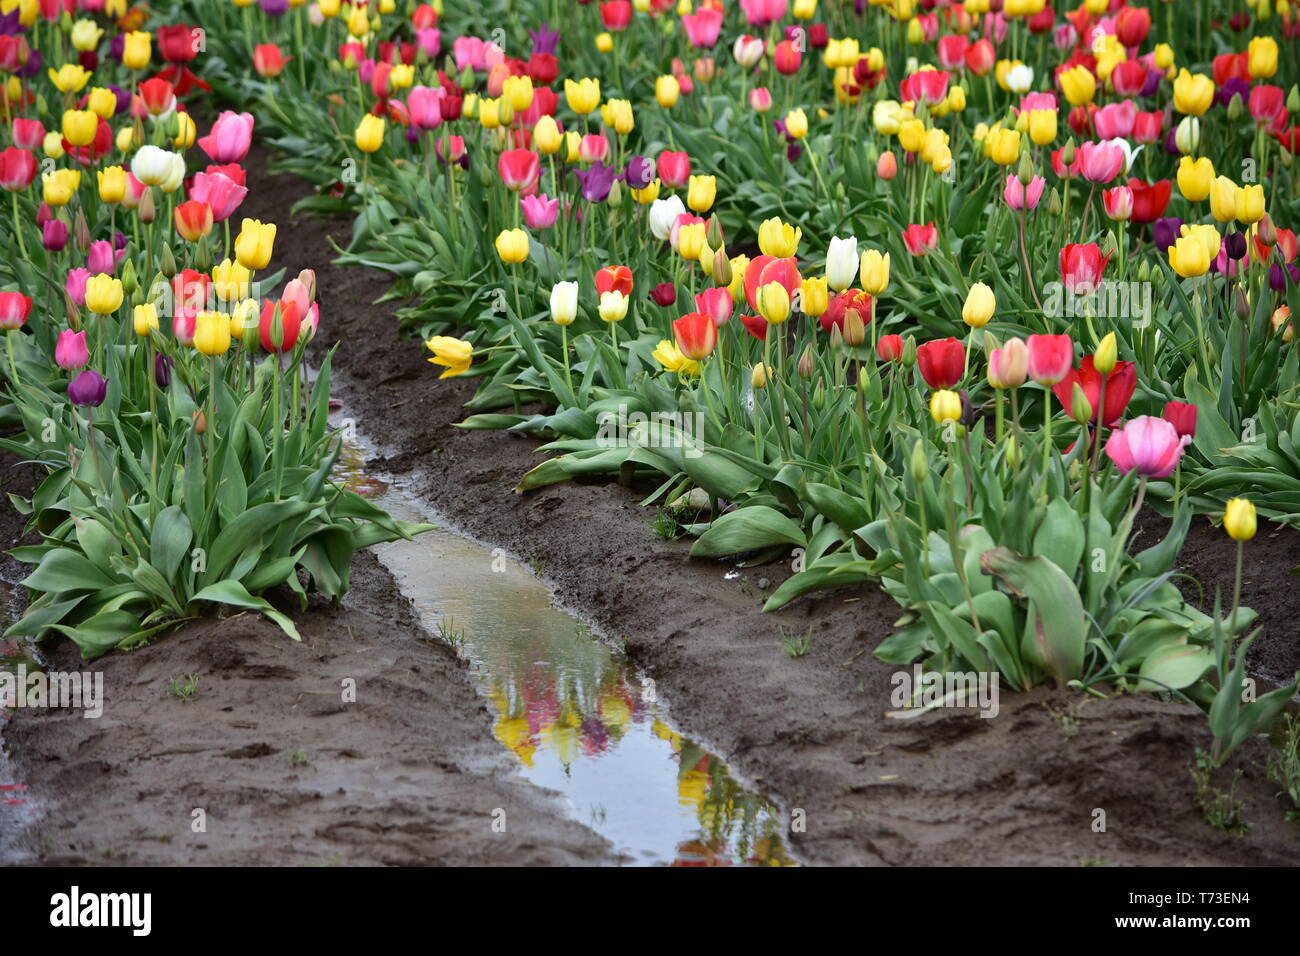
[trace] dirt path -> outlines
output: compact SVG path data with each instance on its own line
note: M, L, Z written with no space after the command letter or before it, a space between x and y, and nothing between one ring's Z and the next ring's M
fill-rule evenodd
M606 483L557 485L525 496L512 492L520 475L539 461L535 441L504 433L456 430L474 380L437 380L416 341L398 338L389 307L373 307L373 278L362 271L322 270L322 346L341 339L337 393L365 432L387 453L375 467L411 478L413 488L463 531L516 553L540 572L563 604L589 618L606 634L627 641L628 654L654 676L683 730L703 739L784 807L804 810L808 829L791 837L794 848L809 862L849 864L1074 864L1095 860L1126 864L1294 864L1300 830L1286 822L1262 771L1265 749L1259 741L1242 750L1239 792L1255 830L1246 838L1228 837L1207 825L1193 802L1188 766L1195 747L1209 744L1203 715L1146 697L1104 701L1045 691L1002 699L1002 715L991 720L949 712L906 722L885 719L894 669L869 653L899 615L896 605L873 587L847 590L804 601L776 615L761 615L763 578L772 588L791 572L783 565L747 570L727 581L728 565L688 559L688 542L664 542L649 529L654 515L636 504L644 495ZM1246 599L1256 606L1273 603L1269 662L1279 677L1300 660L1300 641L1280 638L1297 610L1283 555L1300 539L1293 535L1273 547L1269 564L1253 560ZM329 234L345 245L348 223L299 220L292 226L294 269L323 262ZM1201 527L1193 540L1194 553L1221 576L1231 562L1212 557L1218 533ZM781 634L813 629L809 654L793 660L779 648ZM270 193L289 203L305 190L287 178ZM1098 808L1106 813L1106 832L1092 830Z

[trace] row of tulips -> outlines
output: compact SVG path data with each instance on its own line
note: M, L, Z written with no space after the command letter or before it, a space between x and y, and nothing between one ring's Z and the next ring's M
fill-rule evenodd
M1191 607L1170 580L1194 512L1213 514L1240 545L1255 534L1255 504L1276 521L1300 521L1300 423L1293 410L1300 369L1291 313L1296 282L1294 124L1300 105L1283 52L1296 36L1290 5L1189 37L1137 2L1091 0L1067 11L1043 3L620 2L559 4L521 24L504 4L324 3L257 12L224 8L248 30L219 51L226 94L253 106L289 168L322 187L305 209L358 212L345 260L388 269L416 303L399 314L421 337L442 377L482 375L465 428L509 428L545 436L551 457L521 479L522 492L579 475L618 474L695 536L694 555L769 559L802 548L801 569L768 600L772 609L815 589L878 581L907 609L902 627L876 650L885 659L995 669L1015 688L1042 682L1176 692L1215 710L1220 754L1268 720L1288 693L1249 706L1229 699L1252 612ZM1130 548L1135 517L1148 505L1172 516L1166 540L1138 553ZM530 400L554 411L524 414Z
M68 2L6 4L0 45L5 101L0 186L10 195L6 242L13 253L0 267L0 325L5 333L3 418L10 431L0 446L44 469L29 500L15 499L42 540L11 553L35 567L23 583L33 592L29 611L5 635L66 636L87 656L139 645L192 617L220 607L261 611L296 638L294 622L262 595L286 587L305 601L308 588L337 597L346 590L352 553L371 542L413 533L358 497L334 487L329 474L340 447L328 423L329 360L310 383L302 354L321 320L312 270L285 281L268 271L276 241L276 226L247 218L231 229L250 188L243 164L251 145L254 120L248 113L223 112L208 126L191 111L208 86L192 68L203 46L203 30L175 22L150 29L152 13L140 4Z

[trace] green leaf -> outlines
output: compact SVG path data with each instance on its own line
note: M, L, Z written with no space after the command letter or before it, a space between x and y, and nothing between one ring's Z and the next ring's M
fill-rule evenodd
M981 558L981 565L985 572L996 575L1015 595L1029 600L1029 610L1022 650L1028 658L1046 669L1060 685L1079 678L1082 674L1087 627L1081 600L1072 580L1050 559L1042 557L1024 557L1002 546L985 551Z
M717 519L695 543L691 550L691 556L713 558L729 556L782 544L806 547L806 539L801 528L787 517L774 509L766 506L751 506L728 513Z

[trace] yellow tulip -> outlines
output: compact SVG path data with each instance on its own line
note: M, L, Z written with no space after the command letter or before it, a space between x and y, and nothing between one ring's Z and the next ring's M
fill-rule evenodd
M816 318L822 315L828 307L829 302L828 283L826 277L809 277L802 280L800 291L800 309L805 315Z
M599 53L608 53L612 51L613 47L613 36L608 32L601 32L595 36L595 45Z
M702 223L691 223L681 226L678 230L678 252L685 261L698 261L705 245L706 237L706 225Z
M711 175L690 175L689 182L687 204L690 209L698 213L703 213L709 210L714 203L716 196L716 177Z
M64 138L74 147L81 147L88 146L93 140L97 129L99 117L94 113L88 110L66 110L62 117L62 129Z
M149 64L152 55L150 34L142 31L131 31L124 35L123 42L122 63L128 70L137 71L145 69Z
M49 69L48 74L51 81L59 91L66 94L79 92L88 83L91 73L78 64L65 63L57 71Z
M563 137L554 118L549 115L542 115L538 120L533 129L533 143L542 155L551 155L558 152L563 142Z
M96 49L103 35L103 30L93 20L85 19L79 19L73 23L70 33L70 39L73 47L80 52L88 52ZM13 7L11 3L6 7Z
M661 180L656 178L643 189L631 189L630 192L637 203L641 205L647 205L652 203L659 198L661 187Z
M989 157L997 164L1003 166L1011 165L1019 160L1021 139L1020 133L1012 129L999 129L991 131L986 139L985 147L988 151Z
M121 306L124 296L124 292L120 279L106 274L100 274L87 279L85 294L85 305L94 314L105 315L112 314Z
M805 112L801 107L787 113L785 120L786 128L789 135L796 140L801 139L807 135L808 129L808 120Z
M251 271L237 260L225 259L213 266L211 271L213 292L220 302L233 302L247 297L250 291Z
M767 322L772 325L780 325L790 318L792 304L788 291L778 282L772 282L759 287L757 293L758 311Z
M1199 202L1207 198L1211 193L1215 172L1212 162L1208 157L1193 159L1189 156L1183 156L1180 160L1177 172L1177 181L1180 192L1189 202Z
M106 120L110 119L115 115L117 107L117 98L113 91L102 87L97 87L92 89L87 98L87 109L97 116Z
M778 258L788 258L796 255L802 233L800 229L783 222L778 218L774 217L766 220L761 224L758 233L759 246L762 253Z
M1084 105L1092 101L1096 92L1096 79L1092 72L1081 64L1061 73L1058 78L1063 93L1068 102L1073 106Z
M601 108L601 115L604 123L620 135L628 135L635 127L635 119L630 101L623 99L610 99Z
M98 189L100 200L105 203L116 203L121 202L125 195L127 180L123 166L110 166L97 171Z
M1116 335L1113 331L1108 333L1103 337L1094 353L1094 370L1103 375L1109 375L1116 367L1118 356Z
M595 110L600 100L600 83L598 79L584 78L576 81L572 79L565 79L565 97L569 108L579 115L586 115Z
M1252 539L1256 533L1257 521L1255 506L1249 500L1241 498L1233 498L1226 503L1223 524L1225 530L1232 539L1240 542L1244 542Z
M435 336L423 343L433 353L433 357L427 360L432 364L444 367L440 379L462 375L468 371L472 363L473 346L469 342L450 336Z
M254 270L265 268L271 259L276 231L275 224L264 224L257 220L245 218L241 224L241 229L235 240L235 253L237 261L247 269Z
M680 96L680 84L675 76L669 74L659 76L655 83L655 97L661 107L670 108L676 105Z
M1205 249L1209 259L1214 260L1220 251L1222 239L1221 235L1213 225L1205 224L1192 224L1181 227L1180 235L1198 241Z
M1187 278L1204 275L1208 270L1211 261L1205 246L1194 237L1180 237L1168 251L1170 265L1178 275Z
M1248 43L1248 71L1252 79L1265 79L1270 78L1277 72L1279 55L1278 44L1274 38L1267 36L1253 37Z
M667 371L682 376L697 376L700 371L700 363L683 355L672 340L665 339L660 341L652 353L652 357Z
M890 277L890 253L881 254L878 250L867 249L860 256L860 280L863 290L875 297L881 294L888 288Z
M229 350L231 343L230 318L221 312L202 310L196 314L193 347L201 354L212 357L225 354Z
M502 95L509 100L513 109L517 112L523 112L531 106L534 98L534 89L531 77L524 75L506 77L502 87Z
M509 264L516 264L527 260L529 253L529 239L527 233L522 229L507 229L500 232L495 241L496 251L503 262Z
M365 153L373 153L380 149L384 141L386 123L384 118L367 113L359 122L354 135L354 142L358 149Z
M150 332L159 329L159 323L156 306L151 302L134 306L132 313L134 333L140 337L148 336Z
M1219 222L1224 223L1234 220L1236 216L1236 204L1237 186L1232 180L1225 176L1217 176L1210 185L1209 195L1212 215Z
M940 389L935 391L931 398L930 405L930 413L933 420L938 424L944 424L958 421L962 418L963 408L961 398L957 393L947 389Z
M926 131L923 121L916 119L910 119L899 124L898 137L900 145L909 153L919 153L924 146L926 137Z
M965 324L972 328L982 328L986 326L996 311L996 298L991 288L983 282L976 282L969 290L962 309L962 318Z
M1211 78L1202 74L1192 74L1184 67L1174 81L1174 106L1177 111L1189 115L1199 116L1204 114L1212 103L1215 91L1214 83Z
M1261 220L1265 212L1265 197L1263 184L1241 186L1237 189L1235 197L1235 216L1238 221L1248 226Z
M1039 146L1045 146L1054 141L1057 135L1058 123L1058 116L1056 110L1044 109L1029 111L1028 131L1031 141Z

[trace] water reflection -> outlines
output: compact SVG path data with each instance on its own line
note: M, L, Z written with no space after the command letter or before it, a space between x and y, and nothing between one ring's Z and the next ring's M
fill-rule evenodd
M528 780L566 794L577 818L605 836L634 863L684 866L793 865L782 838L787 824L777 808L737 785L720 759L673 729L665 720L652 683L641 681L617 651L598 641L573 618L551 606L549 594L535 575L501 552L446 532L435 531L408 542L397 541L374 549L417 608L428 632L444 636L464 657L495 716L494 735L517 758ZM365 475L363 453L350 448L339 473L400 520L430 521L412 495Z

